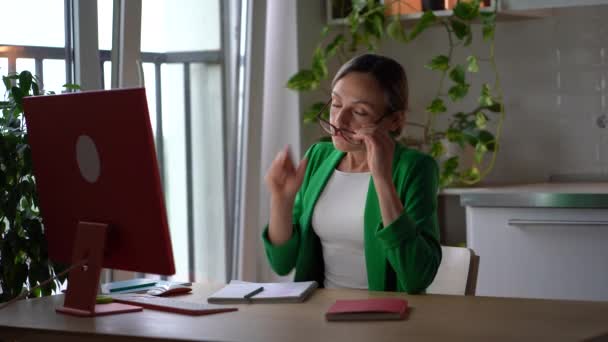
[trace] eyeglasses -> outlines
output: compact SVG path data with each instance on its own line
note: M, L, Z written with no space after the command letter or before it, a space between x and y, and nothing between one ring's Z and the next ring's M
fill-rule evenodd
M322 115L327 108L333 102L330 99L322 108L316 116L320 126L326 132L333 136L337 136L339 134L349 143L355 145L359 145L363 143L361 140L354 138L355 132L351 130L337 127L330 123L329 121L322 118ZM374 127L379 124L386 117L392 113L389 111L372 123Z

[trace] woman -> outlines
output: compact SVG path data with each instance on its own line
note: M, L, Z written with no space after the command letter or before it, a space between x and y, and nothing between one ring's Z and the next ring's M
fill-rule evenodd
M436 215L438 178L437 165L431 157L397 144L392 137L403 129L408 101L408 87L405 72L399 63L386 57L367 54L355 58L343 65L333 80L329 123L319 117L321 126L332 135L332 142L314 144L307 152L303 160L296 167L292 161L287 148L280 152L270 166L265 179L271 195L271 208L270 221L263 234L265 249L272 268L281 276L296 268L295 281L315 280L326 287L355 288L384 291L422 292L433 280L441 260L441 253Z

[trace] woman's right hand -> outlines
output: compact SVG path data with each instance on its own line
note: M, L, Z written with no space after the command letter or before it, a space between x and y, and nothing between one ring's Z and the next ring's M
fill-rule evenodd
M293 203L296 195L302 183L304 177L307 161L305 158L296 167L293 162L289 152L289 146L286 146L282 151L278 153L267 172L265 179L266 184L273 199L289 203Z

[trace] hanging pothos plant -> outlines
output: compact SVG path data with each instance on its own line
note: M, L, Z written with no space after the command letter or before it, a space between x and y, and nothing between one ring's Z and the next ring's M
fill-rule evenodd
M6 89L4 101L0 101L0 192L0 287L2 291L0 295L0 302L4 302L19 295L26 289L38 285L61 271L65 267L51 263L48 257L46 240L44 235L43 222L40 213L35 179L32 168L31 150L28 141L27 129L24 120L22 101L24 97L51 94L53 92L46 92L41 88L39 79L28 71L3 76L3 82ZM65 276L36 290L29 297L49 295L65 281ZM78 89L77 85L64 85L69 89Z
M498 3L488 10L480 10L480 0L459 1L449 16L437 16L433 11L425 11L411 29L406 28L399 15L387 15L384 9L399 0L380 2L373 0L354 0L349 5L350 11L343 26L323 27L320 42L314 50L311 67L298 72L289 79L286 87L298 91L312 91L319 90L323 81L329 78L328 66L334 59L341 64L362 50L375 51L384 40L390 39L407 44L418 38L429 26L438 25L445 29L448 43L443 54L429 57L425 67L441 74L436 93L426 108L426 118L424 122L409 122L405 124L421 127L423 132L421 138L402 137L404 144L424 149L440 162L440 182L442 187L453 185L471 185L480 181L492 170L498 150L498 142L504 115L503 97L495 60L494 41ZM480 71L480 65L487 66L494 74L494 83L483 83L479 94L470 93L471 84L469 75ZM454 143L465 149L467 145L475 151L472 165L462 165L461 156L446 156L448 143ZM474 39L473 26L478 22L481 26L481 36L487 47L486 55L475 54L470 46ZM323 101L312 104L303 114L303 122L316 123L316 115L323 107ZM461 102L471 96L475 97L475 104L469 110L450 111L450 107ZM440 129L437 124L439 116L450 115L448 128ZM456 60L455 53L458 48L466 52L465 60ZM487 126L495 120L494 134ZM326 118L330 115L327 109L323 114Z

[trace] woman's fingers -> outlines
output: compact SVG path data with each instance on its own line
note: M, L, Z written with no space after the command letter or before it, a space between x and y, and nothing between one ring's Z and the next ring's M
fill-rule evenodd
M364 127L357 129L356 133L363 135L369 135L374 134L377 130L378 132L378 126L374 126L370 127Z
M307 163L307 159L305 158L301 160L295 173L295 182L298 189L301 185L302 184L306 169Z
M283 149L282 154L282 161L283 169L288 172L290 173L295 172L295 168L288 145Z
M302 167L302 161L296 170L296 168L291 157L289 146L287 146L277 153L267 173L266 178L267 182L271 182L273 186L278 187L284 186L288 182L290 178L297 177L299 172L303 172L299 168Z

